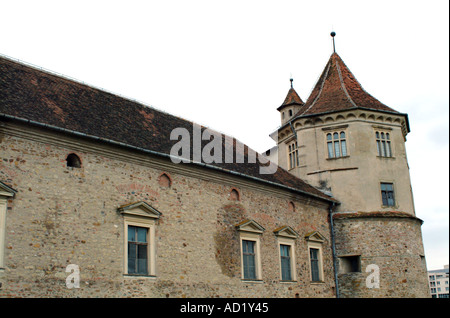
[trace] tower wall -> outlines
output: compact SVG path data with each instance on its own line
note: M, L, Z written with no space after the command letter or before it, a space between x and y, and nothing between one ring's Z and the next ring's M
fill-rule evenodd
M417 298L430 297L421 231L421 220L403 213L340 213L334 215L334 221L336 245L336 252L338 259L338 280L340 297L346 298L361 297L374 297ZM344 271L345 259L349 256L360 256L360 272Z
M389 211L393 210L406 212L415 215L405 145L400 116L385 115L364 111L349 111L340 113L324 115L316 118L305 118L297 119L293 124L296 131L300 164L291 170L288 164L288 152L287 148L295 139L290 126L283 130L286 136L279 139L279 165L287 169L296 176L330 193L342 203L338 208L340 212L373 211ZM345 132L346 155L333 158L329 157L327 145L327 134L336 132ZM389 132L392 156L384 157L377 155L376 131ZM382 182L393 183L395 199L395 206L383 206L380 186Z

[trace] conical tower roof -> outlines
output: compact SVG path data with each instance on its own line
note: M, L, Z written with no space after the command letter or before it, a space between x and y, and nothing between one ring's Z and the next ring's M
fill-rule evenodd
M296 115L299 116L305 116L345 110L356 108L361 108L398 113L398 112L382 103L365 91L361 85L337 53L333 52L325 68L305 104Z
M301 106L305 104L293 87L293 80L292 78L290 79L291 83L291 88L290 88L286 97L283 103L276 109L279 111L283 108L290 105L297 105Z

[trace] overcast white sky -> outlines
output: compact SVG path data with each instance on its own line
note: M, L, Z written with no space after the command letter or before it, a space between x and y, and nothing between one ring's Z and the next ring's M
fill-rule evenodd
M366 90L382 102L398 111L409 114L411 129L406 142L417 216L425 221L422 228L428 269L438 269L449 263L449 0L407 1L394 0L382 1L284 1L215 0L113 1L41 1L0 0L0 53L82 81L88 84L141 102L167 112L196 122L233 136L260 152L275 145L269 136L280 124L277 108L283 101L290 86L289 77L293 76L295 89L305 102L332 53L331 30L336 32L336 50Z

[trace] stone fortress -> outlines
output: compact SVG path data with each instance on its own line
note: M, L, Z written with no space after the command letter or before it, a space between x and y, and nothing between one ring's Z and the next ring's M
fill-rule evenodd
M277 158L278 165L273 173L260 173L267 166L266 157L259 155L252 161L252 149L225 135L212 133L204 127L195 130L196 124L127 99L0 55L0 297L293 297L430 297L421 231L422 221L415 216L405 145L406 137L410 130L408 116L383 104L365 91L338 54L334 51L305 103L292 86L280 107L281 126L270 135L278 142L267 158ZM189 132L189 162L175 163L171 152L180 140L172 136L177 127ZM222 160L192 160L198 150L194 145L219 153ZM231 152L233 160L225 160Z

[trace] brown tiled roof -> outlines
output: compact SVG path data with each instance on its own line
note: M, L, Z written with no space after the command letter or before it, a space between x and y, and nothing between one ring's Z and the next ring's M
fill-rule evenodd
M303 105L304 103L293 87L292 86L289 90L287 95L282 105L277 108L277 110L279 110L287 106L292 105Z
M339 111L355 108L365 108L398 113L395 110L385 105L366 92L337 53L333 53L326 65L324 70L305 104L295 116L302 116L318 114Z
M187 129L190 133L192 139L192 122L180 118L116 95L22 64L0 56L0 119L5 120L25 120L34 122L38 125L47 125L57 129L64 129L73 133L82 134L91 137L101 138L105 142L112 142L166 156L170 153L171 147L179 141L170 139L171 130L178 127ZM279 167L275 174L260 174L260 163L248 163L247 156L249 148L245 147L245 163L217 163L212 163L212 167L224 172L288 188L330 201L336 201L312 186ZM222 145L226 136L222 134ZM205 145L210 141L201 141Z

